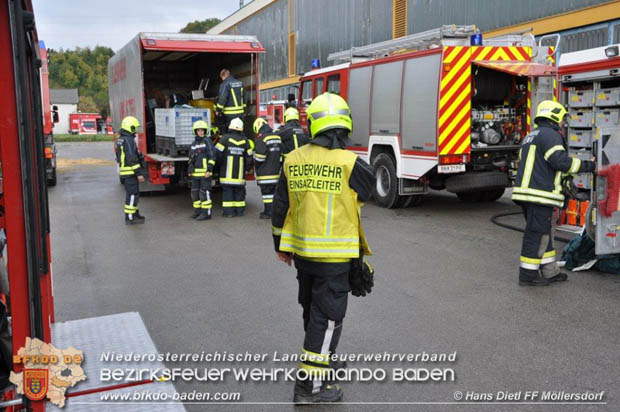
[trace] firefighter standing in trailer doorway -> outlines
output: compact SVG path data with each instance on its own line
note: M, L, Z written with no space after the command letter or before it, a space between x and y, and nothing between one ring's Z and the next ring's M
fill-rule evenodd
M339 401L342 397L342 390L339 384L331 384L325 377L331 369L339 369L343 366L329 359L335 352L340 338L350 289L355 296L364 295L354 269L364 256L371 254L361 226L361 205L370 199L375 180L373 169L353 152L344 150L353 127L349 106L342 97L331 93L324 93L313 100L307 110L311 142L289 153L284 162L273 203L272 231L277 258L290 265L294 259L299 287L298 299L303 309L305 336L302 351L302 361L299 366L309 374L308 379L296 379L293 399L295 403L314 403ZM371 277L362 285L368 293L372 284L372 271L366 270L365 275Z
M595 170L595 162L570 157L567 153L565 140L560 132L562 123L567 112L561 104L547 99L538 105L535 121L538 127L526 136L522 142L518 171L511 199L522 207L526 223L522 244L519 273L519 284L523 286L545 286L557 281L565 281L568 277L566 273L561 273L556 262L556 252L554 248L553 212L555 207L563 207L565 198L563 188L571 183L573 174L590 173ZM570 175L563 179L563 174Z
M220 77L223 81L220 85L216 106L216 115L221 125L222 132L226 132L231 121L235 118L244 119L245 105L243 89L244 89L243 83L232 76L227 68L223 68L220 73Z

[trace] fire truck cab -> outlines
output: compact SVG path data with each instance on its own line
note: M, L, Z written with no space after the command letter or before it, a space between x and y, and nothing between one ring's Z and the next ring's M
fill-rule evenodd
M483 41L475 26L445 26L436 29L393 40L331 54L327 60L344 63L308 72L300 79L299 106L301 112L309 100L326 91L341 94L350 104L353 119L352 146L348 147L375 167L377 182L373 197L383 207L404 207L418 203L430 188L437 190L446 189L465 201L493 201L502 196L506 187L511 186L520 143L529 130L531 121L530 110L541 100L552 98L554 69L552 48L537 46L532 35L507 36Z

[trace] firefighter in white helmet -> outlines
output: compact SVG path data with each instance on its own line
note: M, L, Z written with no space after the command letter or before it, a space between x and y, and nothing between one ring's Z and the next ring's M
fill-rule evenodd
M538 105L535 121L538 127L523 139L517 176L511 199L522 206L526 222L526 226L523 238L519 269L519 284L523 286L545 286L553 282L567 280L567 275L560 272L556 262L556 253L553 242L553 207L563 207L565 198L563 191L563 186L570 183L571 176L563 180L562 174L590 173L595 170L595 162L570 157L567 153L565 141L560 131L562 122L568 111L559 103L547 99Z
M215 145L218 163L220 168L219 173L219 180L223 190L222 200L223 212L223 217L243 216L245 209L245 173L246 157L251 156L253 152L250 144L243 132L244 127L243 122L240 118L233 118L228 127L228 132L222 136L219 142Z
M286 157L276 190L273 207L272 230L277 258L289 265L294 259L299 285L299 302L303 309L305 335L300 366L307 374L296 381L293 400L297 403L332 402L342 398L342 390L339 384L329 384L327 378L331 370L342 368L342 363L336 362L331 357L335 352L340 338L350 289L355 296L365 295L373 285L372 269L363 260L363 256L371 254L361 226L361 205L370 199L375 179L372 168L354 153L345 149L353 126L349 106L343 98L335 94L324 93L313 100L307 110L311 138L310 143L293 151Z

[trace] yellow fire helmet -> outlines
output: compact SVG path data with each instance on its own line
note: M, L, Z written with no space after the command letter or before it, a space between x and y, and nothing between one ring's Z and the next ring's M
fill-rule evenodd
M208 130L208 126L206 122L202 120L197 120L199 121L194 122L192 127L193 133L195 136L197 134L197 130L200 129L204 129L206 134Z
M308 121L311 138L315 137L320 133L330 129L341 128L352 131L353 125L349 107L346 101L340 96L329 92L325 92L314 99L309 106L307 110Z
M259 134L258 133L261 127L265 124L267 124L267 122L264 118L260 117L256 118L256 119L253 124L253 130L255 134Z
M235 119L231 120L229 127L230 130L243 131L243 121L239 118L233 118Z
M140 126L140 122L139 121L136 117L132 116L128 116L124 118L123 119L121 125L121 129L126 131L130 133L135 133Z
M563 105L557 102L550 100L543 100L538 106L536 116L535 118L544 118L549 119L557 123L561 123L567 111Z
M284 115L284 122L286 123L291 120L299 120L299 113L297 109L293 107L290 107L285 110Z

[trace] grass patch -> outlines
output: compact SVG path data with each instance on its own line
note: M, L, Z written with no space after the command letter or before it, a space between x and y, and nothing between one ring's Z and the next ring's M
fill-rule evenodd
M62 134L53 135L56 142L96 142L109 141L113 141L113 135L82 135Z

